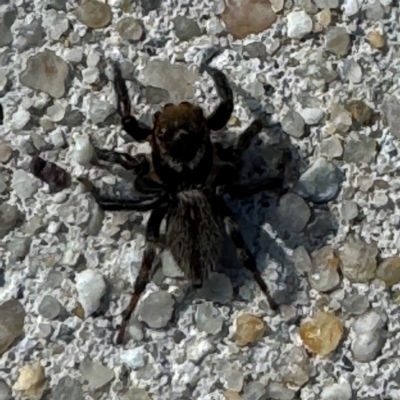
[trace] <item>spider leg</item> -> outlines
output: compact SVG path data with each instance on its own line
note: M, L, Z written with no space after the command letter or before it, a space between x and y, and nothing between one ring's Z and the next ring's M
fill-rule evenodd
M114 65L114 86L117 96L118 105L117 108L118 112L120 115L123 128L131 137L138 141L143 141L150 135L152 131L151 129L140 124L136 118L131 115L131 103L129 97L128 90L119 65L116 62Z
M139 154L132 156L127 153L121 153L115 152L111 150L101 149L95 148L95 152L99 159L108 162L118 164L128 170L133 170L134 173L138 175L143 175L147 174L150 170L150 161L146 155L147 154Z
M135 196L131 198L127 199L118 199L93 193L96 200L100 207L105 211L148 211L152 209L163 202L164 200L159 193Z
M287 192L288 189L283 189L283 178L279 177L267 178L261 181L255 182L248 184L230 184L220 187L220 194L227 194L232 198L239 199L243 199L247 197L250 197L263 191L272 191L277 192L280 196Z
M117 340L117 344L122 344L124 339L125 331L131 317L134 312L142 294L145 290L147 285L150 281L152 269L156 254L155 245L151 242L156 242L159 238L160 225L167 211L167 206L161 206L152 210L146 229L146 245L139 273L134 284L134 291L130 302L123 315L123 320L118 333Z
M224 223L226 232L229 236L237 249L237 253L245 268L252 273L253 277L263 293L265 294L272 310L278 310L278 304L273 299L265 282L262 277L260 272L257 267L256 261L254 257L251 253L246 244L231 211L221 198L214 197L214 204L216 208L216 212L224 217Z

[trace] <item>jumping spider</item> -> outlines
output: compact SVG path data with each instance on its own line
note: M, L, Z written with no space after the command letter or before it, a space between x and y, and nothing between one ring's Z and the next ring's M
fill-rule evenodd
M100 160L116 163L134 172L136 189L140 194L128 199L119 199L106 197L90 186L97 203L106 211L132 210L139 211L151 211L146 230L146 244L140 270L134 286L134 293L124 315L117 339L118 344L122 344L126 326L136 306L150 279L151 271L160 237L160 224L166 219L166 246L187 277L192 280L194 287L200 287L210 271L214 269L222 247L223 229L229 235L237 249L237 253L245 268L249 270L267 298L272 309L277 308L258 269L254 258L246 245L230 210L221 196L227 194L235 198L242 198L263 190L282 188L282 179L276 178L244 184L235 183L241 166L240 156L249 146L251 141L262 129L261 121L256 120L243 132L234 148L225 149L211 141L210 131L219 131L226 125L233 111L233 93L224 74L209 65L212 56L202 64L202 69L212 77L221 101L218 107L209 117L205 117L201 108L188 102L182 102L177 105L167 104L153 116L153 129L142 125L131 114L131 106L127 88L118 64L114 65L114 85L118 101L118 108L123 128L135 141L149 141L152 150L151 157L142 154L133 157L128 154L104 150L96 150ZM214 161L216 157L225 164L217 169Z

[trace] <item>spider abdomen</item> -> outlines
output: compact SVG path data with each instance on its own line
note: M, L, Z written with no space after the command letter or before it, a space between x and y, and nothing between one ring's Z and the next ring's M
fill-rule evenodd
M179 192L176 197L167 215L167 244L175 260L187 277L191 279L198 285L200 285L209 271L213 269L219 258L223 237L218 223L213 212L209 199L201 190L194 189Z

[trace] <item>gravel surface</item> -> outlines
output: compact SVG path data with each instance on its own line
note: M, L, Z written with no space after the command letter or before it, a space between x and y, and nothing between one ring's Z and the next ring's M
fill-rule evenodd
M163 0L82 0L0 0L0 400L22 399L223 400L334 400L400 399L399 351L400 259L400 180L398 176L400 135L399 6L391 0L265 0L205 1ZM285 167L285 181L291 190L280 198L263 193L242 201L228 200L276 302L280 304L278 313L272 312L259 288L237 261L233 245L227 241L217 270L199 291L191 288L166 248L159 258L162 266L154 276L129 326L125 345L115 345L116 329L129 298L142 258L147 214L132 212L103 212L77 178L87 177L105 192L123 196L132 192L132 176L121 168L96 166L96 148L116 149L134 154L151 150L147 144L134 143L121 129L112 82L112 61L119 61L130 90L134 112L141 122L151 123L152 114L167 102L196 101L210 114L219 101L212 79L198 68L206 50L215 45L223 50L212 64L226 73L234 91L235 109L226 129L219 133L225 145L233 142L254 118L270 114L271 128L266 127L245 153L241 179L262 178L275 171L284 154L292 154ZM30 173L31 158L38 154L64 168L71 176L70 185L47 185Z

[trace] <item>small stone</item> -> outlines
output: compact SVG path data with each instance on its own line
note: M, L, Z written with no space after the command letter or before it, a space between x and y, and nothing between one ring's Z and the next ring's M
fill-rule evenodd
M281 197L277 211L279 223L280 228L286 231L291 232L301 232L306 226L311 216L311 212L308 206L302 197L292 193L288 193Z
M114 374L113 370L107 367L96 361L85 358L80 367L80 371L84 380L88 381L89 388L96 391L100 389L109 383L114 379Z
M59 122L64 118L66 109L65 108L62 104L58 103L56 103L49 107L48 106L46 113L49 118L54 122Z
M94 0L85 0L83 4L82 4L76 9L75 14L78 20L82 23L90 28L95 29L103 28L109 25L112 19L112 11L110 5Z
M22 260L27 254L29 250L29 247L31 242L29 238L14 238L8 243L7 244L7 250L12 253L12 258L15 259Z
M295 111L289 111L283 119L281 123L282 127L282 130L286 133L296 138L301 138L304 134L304 130L305 124L303 119L301 115Z
M68 344L72 342L75 338L74 332L75 332L74 328L70 327L65 324L61 324L57 336L56 335L57 340L60 340Z
M285 387L282 383L278 382L271 382L268 387L268 397L273 400L290 400L294 399L295 395L295 392Z
M270 2L267 0L261 2L258 0L239 0L234 2L229 2L225 4L225 8L221 16L228 32L236 39L244 39L247 35L260 33L270 27L276 21L277 17L276 15L272 10Z
M377 31L370 31L367 35L367 39L370 44L372 48L379 49L380 49L384 48L386 44L386 40L384 36Z
M116 28L120 35L124 40L132 41L133 42L141 40L144 34L144 30L141 21L137 19L130 17L124 17L117 23Z
M350 384L347 382L341 382L343 383L338 383L330 385L326 387L324 387L321 393L321 400L351 400L352 396L352 390Z
M44 318L51 320L55 319L61 314L62 310L62 306L58 300L53 297L49 295L45 295L47 296L44 296L39 306L38 311Z
M376 278L384 281L387 286L392 286L398 284L400 281L400 257L390 257L383 260L379 265L376 272Z
M326 202L335 198L339 192L342 179L341 171L333 164L329 162L324 158L317 159L313 165L301 175L297 183L294 188L294 191L301 196L317 203Z
M55 148L62 148L65 144L65 138L63 133L60 129L56 129L49 134L51 142Z
M0 142L0 163L6 164L11 158L12 154L12 148L7 144L3 142Z
M315 4L321 9L335 9L339 7L339 0L315 0Z
M199 296L204 299L209 301L221 303L226 303L230 301L232 297L233 293L233 289L231 281L227 275L220 273L210 273L207 280L203 283L203 287L199 291Z
M114 105L109 103L109 102L98 99L95 95L90 96L88 101L89 105L89 117L94 124L100 124L105 122L107 118L114 114L116 110Z
M92 314L99 308L101 299L104 295L106 291L106 285L102 274L95 270L87 269L76 275L76 288L78 292L78 299L80 303L85 311L85 317L87 318Z
M195 20L188 18L184 16L178 16L174 18L173 22L175 34L180 41L188 41L195 37L200 36L202 32L198 24Z
M365 135L361 135L356 132L352 132L349 136L348 142L345 147L343 157L345 161L349 163L353 162L358 164L363 163L370 165L374 161L376 157L377 144L376 140Z
M206 356L212 353L216 350L214 345L206 338L199 338L192 343L187 350L187 359L195 364L199 364Z
M350 112L353 120L353 125L357 130L362 126L370 126L373 121L373 110L369 107L362 101L352 101L346 105L346 109Z
M82 78L84 83L89 84L91 85L99 82L100 80L100 71L97 69L99 68L85 68L82 72Z
M253 381L246 385L243 392L243 400L263 400L267 398L267 392L265 387L261 382Z
M339 252L340 267L344 276L352 282L365 283L374 278L377 265L376 259L378 252L377 244L373 241L370 245L361 239L351 235Z
M145 299L144 298L140 311L141 320L145 323L151 328L157 329L166 327L170 321L172 317L174 309L175 302L173 297L170 293L163 291L160 291L152 293Z
M17 195L20 199L25 200L33 196L37 192L38 188L38 181L31 175L26 172L21 170L14 171L12 182L12 187L15 191Z
M151 398L145 389L135 388L133 388L129 390L127 394L128 399L126 400L152 400Z
M53 388L52 392L55 399L76 400L84 400L84 394L81 383L79 381L68 376L65 376L59 380L58 384Z
M315 108L305 108L300 111L300 114L304 121L307 125L316 125L320 122L324 115L324 113L321 109Z
M54 9L58 11L66 11L66 6L67 0L46 0L45 3L45 8L48 9Z
M318 23L322 25L324 27L328 26L331 22L332 17L331 12L329 8L325 8L315 16Z
M242 400L242 398L239 393L234 391L228 390L224 392L224 394L225 400Z
M0 400L12 400L12 391L10 387L4 379L0 379Z
M368 362L373 361L381 350L385 342L384 334L383 333L386 320L375 311L372 310L357 319L352 326L352 330L354 334L351 346L352 353L356 361L361 362Z
M103 226L103 222L105 214L104 211L94 199L90 201L89 208L90 217L89 218L89 222L87 228L87 235L92 236L97 236L102 228Z
M389 126L391 134L396 138L400 138L400 103L397 98L391 95L385 95L381 108L386 124Z
M357 203L353 202L355 201L346 200L342 202L341 211L342 216L346 221L350 221L357 217L358 215L358 208Z
M89 135L85 133L75 133L74 138L75 144L72 153L72 159L79 164L83 166L88 166L95 157L95 151L90 141Z
M312 265L310 257L307 251L304 246L298 246L293 252L292 259L294 263L296 270L301 274L305 274L311 271Z
M368 295L364 295L354 294L343 300L342 305L343 309L350 314L355 315L359 315L364 314L364 312L368 309L369 305Z
M24 395L30 398L40 399L45 389L46 383L46 378L44 373L44 369L38 361L34 364L30 365L26 365L20 368L18 380L16 382L13 386L14 391L23 392Z
M344 67L344 74L350 82L355 83L360 83L362 79L363 75L363 74L362 70L360 66L355 60L351 59L349 60L345 60Z
M235 323L236 327L235 332L235 339L236 343L240 346L245 346L256 341L260 340L263 336L265 332L266 328L264 321L260 317L250 314L242 314L236 319Z
M68 65L52 51L46 49L44 51L32 56L28 59L26 68L20 75L20 83L34 90L40 90L55 98L59 98L63 97L66 91L66 82L68 74Z
M20 214L16 206L11 205L3 202L0 206L0 239L6 235L13 229L16 227Z
M284 5L284 0L272 0L271 2L271 6L272 10L276 13L280 12L283 9Z
M359 12L360 6L361 5L359 0L344 0L342 7L343 13L346 15L350 17L355 15Z
M82 61L83 57L83 48L79 47L76 48L66 49L65 50L64 57L66 61L67 61L70 63L79 63Z
M331 159L336 158L341 156L343 152L343 148L340 139L336 136L332 136L322 141L320 149L321 153L329 159Z
M347 132L352 124L352 118L350 113L346 110L345 106L337 103L336 103L331 106L330 113L330 119L331 121L339 132Z
M4 10L0 10L0 48L6 46L10 45L13 41L13 36L11 31L11 27L13 24L17 16L17 12L16 8L12 7L8 7Z
M313 288L322 292L327 292L332 290L338 286L340 282L339 273L338 275L339 259L335 255L331 246L327 246L315 251L311 254L312 264L312 268L309 274L309 280Z
M333 27L328 29L326 36L325 46L326 50L336 55L341 56L346 55L349 49L350 42L350 38L346 31L345 27Z
M30 113L21 107L19 107L17 111L13 114L11 121L11 126L12 130L16 131L20 131L21 130L27 125L30 120Z
M223 371L223 373L221 378L223 385L224 383L225 388L235 392L239 392L243 389L244 379L243 372L239 370L233 369L228 368L227 370Z
M384 9L381 4L379 0L374 0L373 2L368 4L365 10L365 14L368 19L376 21L380 21L383 18L384 14Z
M70 28L70 24L68 18L66 18L65 14L57 14L52 23L50 30L50 36L54 41L58 41L62 38L68 36L68 32Z
M44 29L42 25L42 18L35 18L27 23L26 21L22 24L18 25L15 29L15 36L13 42L13 47L20 51L20 52L25 51L31 48L37 47L41 47L45 42L46 34Z
M309 360L306 352L304 348L296 346L294 346L286 349L281 360L283 365L282 374L284 382L291 386L295 385L299 388L309 381L311 369Z
M161 255L162 269L163 273L166 277L175 278L182 278L185 276L183 271L182 270L176 262L171 253L168 249L166 249L162 251Z
M146 352L143 345L138 347L133 348L135 349L129 349L121 352L121 361L125 364L130 368L134 370L138 370L145 366L146 362L145 361Z
M223 325L224 320L220 313L212 304L208 303L204 303L197 306L196 315L196 324L198 330L203 331L211 335L215 335L221 332Z
M287 16L287 20L288 36L294 39L300 39L312 31L313 26L313 22L310 16L306 12L302 10L303 11L298 11L292 12Z
M304 344L308 347L311 352L324 356L330 354L338 345L343 334L343 325L339 318L330 313L322 312L318 312L311 320L307 321L302 324L299 331Z

